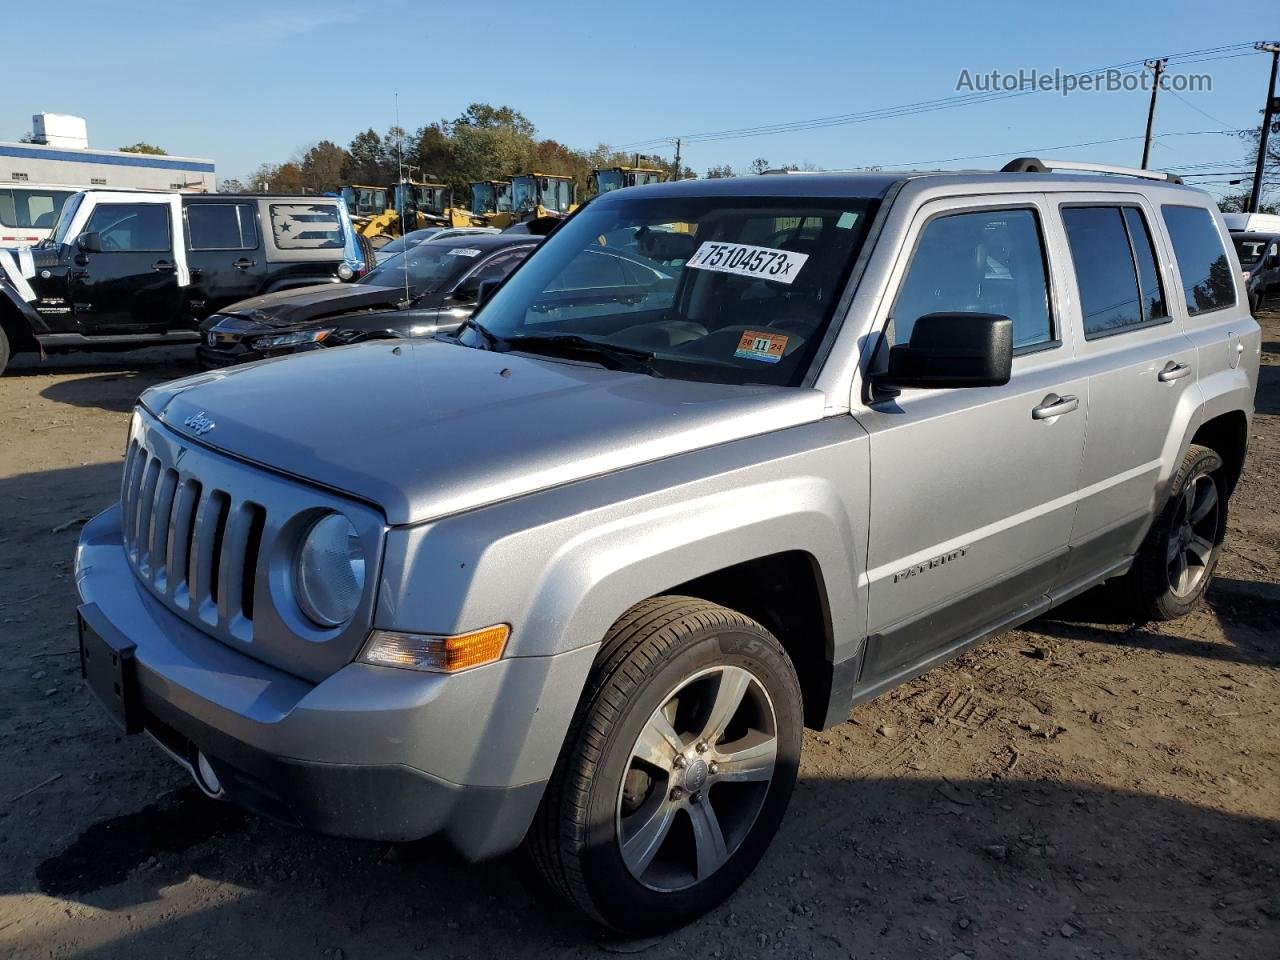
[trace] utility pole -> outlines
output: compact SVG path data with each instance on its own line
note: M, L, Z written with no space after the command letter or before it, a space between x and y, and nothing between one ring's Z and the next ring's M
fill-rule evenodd
M672 180L680 180L682 168L681 165L681 144L682 142L680 138L676 138L674 142L675 144L675 172Z
M1261 197L1267 156L1268 138L1277 107L1277 97L1275 91L1277 75L1277 67L1280 62L1280 42L1256 43L1254 48L1261 52L1272 53L1272 62L1268 84L1262 126L1260 130L1258 152L1252 188L1247 212L1257 212Z
M1152 141L1158 94L1167 60L1166 58L1145 61L1144 68L1154 71L1154 79L1149 106L1141 165L1141 169L1147 169Z

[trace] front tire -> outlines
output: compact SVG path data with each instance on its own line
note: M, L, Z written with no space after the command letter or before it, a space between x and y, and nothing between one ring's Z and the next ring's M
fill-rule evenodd
M695 598L668 596L646 600L632 608L610 628L526 844L540 872L559 893L596 921L630 935L658 933L683 925L727 899L753 870L776 832L794 788L802 739L802 701L795 669L775 638L756 622L732 610Z
M3 375L11 355L11 349L8 337L4 329L0 326L0 375Z
M1223 547L1227 523L1227 494L1221 457L1209 447L1191 445L1171 484L1172 495L1146 537L1128 577L1129 593L1137 615L1144 620L1171 620L1185 615L1199 602L1210 583Z

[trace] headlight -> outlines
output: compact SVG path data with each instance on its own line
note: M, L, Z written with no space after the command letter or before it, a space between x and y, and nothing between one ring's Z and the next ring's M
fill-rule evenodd
M296 558L295 585L299 605L306 616L321 627L336 627L350 620L363 596L365 581L365 557L357 532L351 522L342 514L330 513L315 521L304 536Z
M325 328L314 330L300 331L277 335L257 337L251 343L253 349L260 351L290 347L313 343L321 343L332 333L332 329Z
M344 281L349 281L355 276L355 272L351 266L344 261L337 267L337 274L340 279Z

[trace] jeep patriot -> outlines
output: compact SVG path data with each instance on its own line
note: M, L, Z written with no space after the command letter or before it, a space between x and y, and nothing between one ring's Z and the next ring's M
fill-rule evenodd
M147 733L212 795L324 834L402 842L440 833L473 860L524 847L555 890L596 921L632 934L674 928L725 900L754 868L779 826L796 780L803 729L843 723L854 706L1106 580L1142 620L1180 617L1202 598L1223 546L1229 498L1245 459L1261 346L1226 229L1209 196L1162 175L1024 160L995 173L771 175L668 183L607 192L569 217L453 335L344 347L197 376L146 390L131 418L120 501L84 526L76 560L83 675L125 731Z

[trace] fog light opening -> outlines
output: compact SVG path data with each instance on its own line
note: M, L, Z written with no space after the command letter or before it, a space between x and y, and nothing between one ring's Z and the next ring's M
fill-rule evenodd
M197 751L195 761L192 767L193 777L202 791L211 797L220 797L222 793L222 785L207 756L202 751Z

